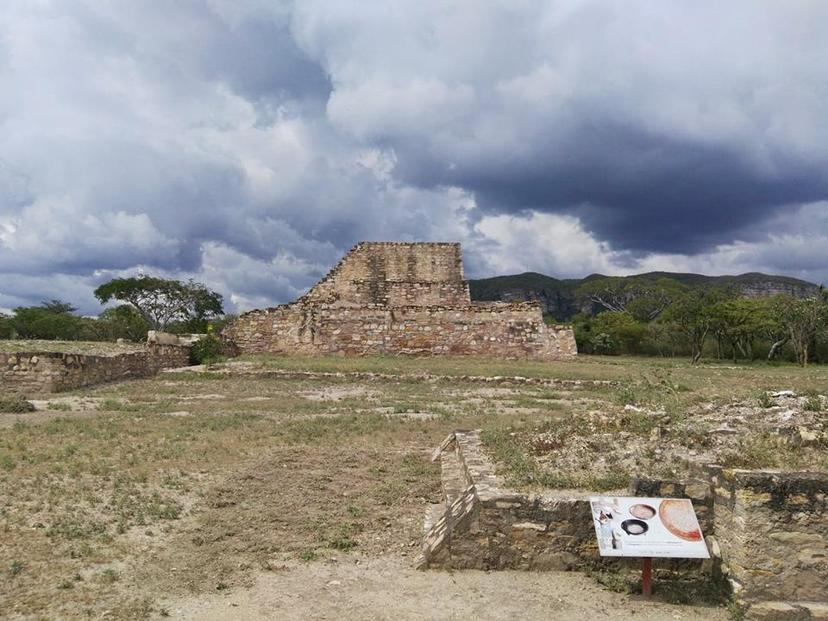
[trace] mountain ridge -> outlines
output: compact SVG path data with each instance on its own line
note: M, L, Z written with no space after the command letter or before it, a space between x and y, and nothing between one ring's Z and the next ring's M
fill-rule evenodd
M579 312L590 311L589 305L584 306L578 299L575 291L584 283L607 276L600 274L591 274L583 278L560 279L536 272L525 272L520 274L504 275L480 279L470 279L469 283L472 300L481 301L537 301L541 303L545 314L553 315L558 321L566 321ZM743 297L766 297L782 293L798 297L808 297L817 291L820 285L793 277L752 272L736 275L711 276L693 273L654 271L635 275L615 277L623 279L635 278L652 281L667 277L691 288L736 288Z

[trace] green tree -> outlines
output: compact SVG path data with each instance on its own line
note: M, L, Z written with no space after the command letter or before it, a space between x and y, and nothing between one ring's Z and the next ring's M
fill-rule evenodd
M70 313L75 310L72 305L56 300L43 302L41 306L33 307L19 307L15 309L12 321L14 331L20 338L58 340L76 340L82 337L85 325L82 318Z
M572 325L577 345L578 351L584 353L593 353L592 340L592 326L594 318L590 315L583 313L578 313L571 318Z
M147 276L126 278L117 278L98 287L93 293L102 304L114 299L133 306L152 329L166 329L172 322L186 322L190 325L205 324L209 319L223 314L222 296L203 285L192 280L184 282Z
M591 327L594 350L613 354L628 353L633 354L640 353L642 342L647 332L647 324L636 320L629 312L603 312L596 316Z
M719 343L723 341L729 344L734 363L741 356L748 359L753 359L753 342L769 330L772 320L768 311L768 307L764 300L745 298L736 298L723 300L712 305L709 310L711 318L711 329L715 334Z
M128 304L125 304L106 309L98 316L97 322L100 335L107 340L116 340L120 338L136 342L145 340L148 327L147 323L135 307Z
M6 315L0 313L0 339L9 339L14 338L16 334L13 323L12 318Z
M774 300L773 306L775 314L781 324L785 328L798 363L802 366L807 365L815 347L816 340L824 335L828 326L828 299L824 290L820 290L817 296L805 299L799 299L784 295L777 296Z
M581 300L585 300L607 311L618 312L627 312L640 321L651 321L665 311L676 297L680 295L684 288L680 283L669 278L661 278L657 279L605 277L591 280L577 288L576 294Z
M77 308L71 304L57 299L52 299L48 301L42 301L40 307L46 311L58 314L72 314L76 312Z
M715 322L714 305L723 298L721 292L714 290L690 290L680 295L663 315L663 319L675 331L686 339L690 346L692 363L697 364L701 358L705 342Z

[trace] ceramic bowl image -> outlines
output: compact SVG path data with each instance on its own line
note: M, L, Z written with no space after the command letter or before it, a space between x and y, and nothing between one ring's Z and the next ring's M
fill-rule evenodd
M637 535L641 535L647 532L649 528L647 524L643 520L635 519L629 519L621 522L621 527L627 534L635 536Z
M648 504L635 504L630 507L629 513L636 518L643 520L648 520L656 515L656 509Z

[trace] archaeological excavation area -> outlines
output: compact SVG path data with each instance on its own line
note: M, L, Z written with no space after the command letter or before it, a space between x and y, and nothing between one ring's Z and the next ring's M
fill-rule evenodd
M334 357L250 354L205 367L167 369L149 377L26 395L35 411L0 413L0 495L3 499L0 557L7 560L0 588L0 617L12 619L100 617L116 619L337 618L452 619L464 614L483 619L597 618L610 612L647 619L825 619L826 447L824 376L823 368L692 366L679 361L582 357L562 362L515 361L476 357ZM599 557L587 500L593 494L692 498L712 559L703 561L655 561L652 600L642 599L639 564Z
M359 243L317 284L294 303L243 314L221 331L221 360L189 367L194 336L150 332L147 344L0 341L0 521L0 558L9 559L0 591L1 618L213 619L330 618L389 619L590 619L616 615L652 619L828 619L828 447L826 373L824 367L692 365L671 359L578 356L571 327L546 324L536 303L471 302L458 243ZM600 556L591 497L688 499L699 525L691 532L707 559L657 558L652 563L653 598L642 596L641 559ZM650 528L638 518L639 535Z

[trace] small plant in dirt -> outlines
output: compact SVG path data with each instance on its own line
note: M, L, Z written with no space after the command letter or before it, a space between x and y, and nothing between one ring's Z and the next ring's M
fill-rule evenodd
M71 411L71 404L64 402L58 402L50 401L47 406L48 410L53 411Z
M16 576L22 572L24 568L24 564L21 561L15 560L10 564L9 571L10 576Z
M104 411L137 411L141 408L139 405L116 399L105 399L99 403L98 409Z
M221 340L213 334L209 333L194 343L191 349L190 354L191 361L197 364L202 364L209 365L220 361L224 358L223 353L223 346Z
M107 584L111 584L118 581L120 577L119 573L115 570L111 568L107 568L100 574L99 579L101 583Z
M804 406L804 411L818 412L822 412L822 406L821 399L819 395L810 395L806 400Z
M731 599L727 604L728 617L730 621L744 621L745 617L745 612L743 607L735 599Z
M354 538L356 534L362 530L361 525L351 522L346 522L341 524L331 532L320 537L321 542L326 546L332 549L348 552L358 545Z
M35 411L34 405L23 397L23 396L11 394L0 394L0 413L23 413Z
M630 383L623 383L616 388L615 400L621 405L635 405L638 401L638 397L634 386Z
M764 391L759 394L757 398L757 402L759 407L767 409L774 406L775 404L771 396L768 392Z
M4 452L0 450L0 469L8 471L12 470L16 467L16 463L14 459L11 455Z
M317 554L315 550L311 549L303 550L300 555L300 559L306 562L313 561L317 559Z

